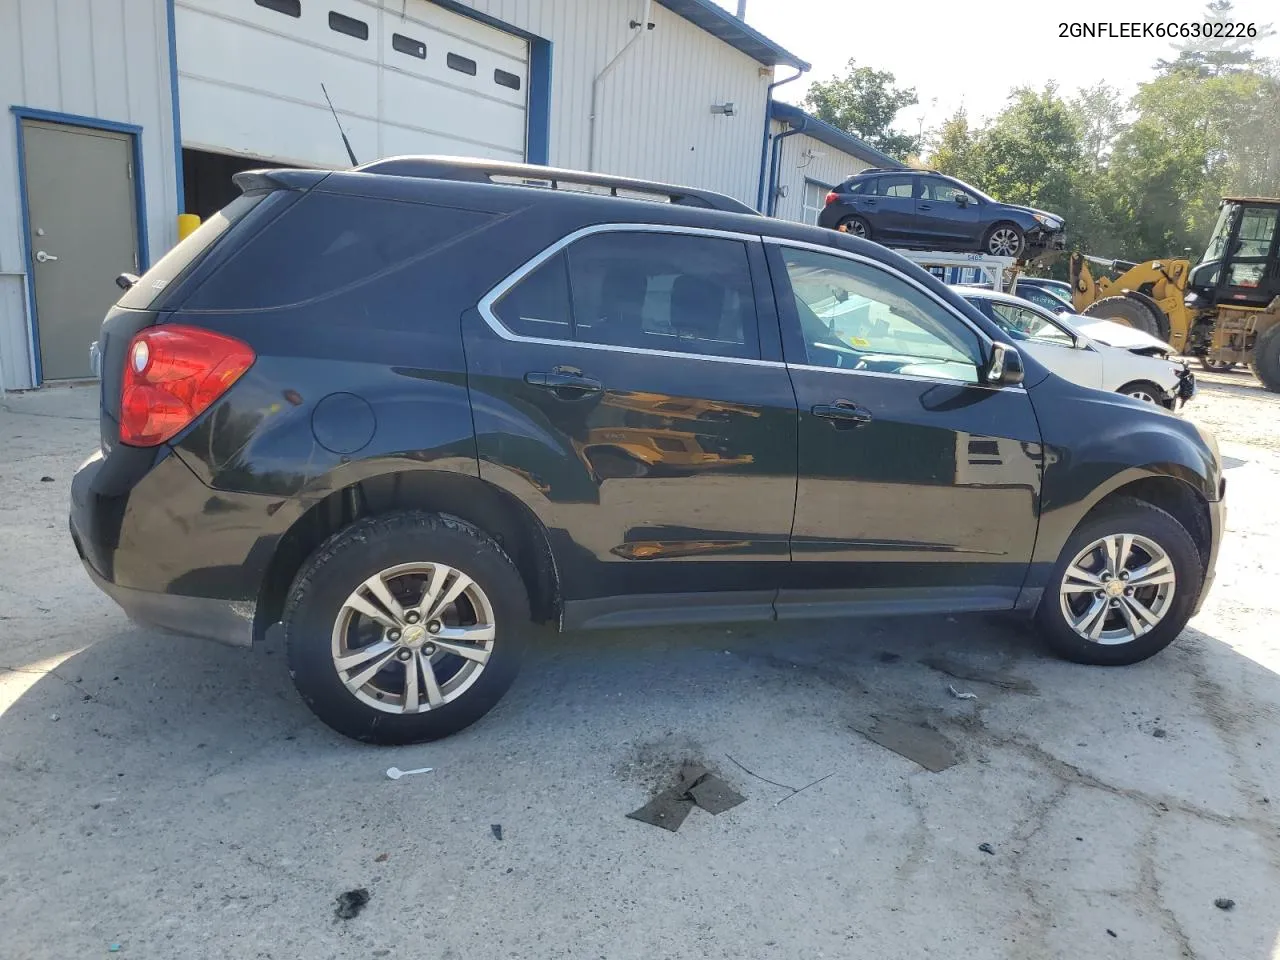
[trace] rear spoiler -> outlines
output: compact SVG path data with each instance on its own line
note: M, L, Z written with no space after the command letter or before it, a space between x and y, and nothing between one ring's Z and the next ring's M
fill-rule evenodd
M305 191L316 185L328 176L331 171L281 168L243 171L233 175L232 180L240 189L243 194L260 191L283 190Z

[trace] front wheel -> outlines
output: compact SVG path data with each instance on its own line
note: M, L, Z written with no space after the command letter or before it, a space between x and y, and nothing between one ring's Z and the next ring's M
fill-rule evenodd
M1021 256L1025 248L1025 239L1022 230L1013 223L999 223L992 228L987 235L984 242L984 251L993 256L1017 258Z
M424 513L406 512L364 519L339 532L319 547L295 578L283 616L288 662L297 690L315 714L336 731L358 740L384 744L416 743L445 737L475 722L496 704L513 681L519 665L530 618L527 594L519 573L497 543L476 528L454 518Z
M1042 634L1058 654L1075 662L1098 665L1125 665L1145 660L1169 645L1182 630L1195 607L1203 579L1199 553L1189 533L1171 514L1147 502L1129 498L1119 498L1087 517L1064 545L1035 615Z
M1165 400L1166 392L1153 382L1147 381L1135 381L1121 386L1116 392L1144 402L1162 406L1170 406Z

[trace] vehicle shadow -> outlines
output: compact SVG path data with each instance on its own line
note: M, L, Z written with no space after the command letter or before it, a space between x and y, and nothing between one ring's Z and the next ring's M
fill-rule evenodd
M862 839L846 835L852 853L892 867L883 891L858 902L856 919L888 937L905 916L954 920L965 943L963 910L985 923L1009 922L1045 956L1075 955L1072 942L1110 928L1126 937L1124 957L1170 956L1169 945L1200 957L1269 958L1280 926L1274 805L1280 804L1280 676L1217 637L1192 629L1162 655L1132 668L1102 670L1055 661L1019 621L997 617L879 619L557 635L541 631L511 692L489 716L455 737L430 745L382 750L345 740L315 721L291 688L277 636L251 652L163 635L111 618L101 637L76 654L45 648L28 663L6 663L0 713L0 900L50 947L98 949L123 910L140 942L192 943L208 899L244 896L288 913L313 910L312 900L373 856L366 842L384 810L387 766L434 766L421 788L419 816L460 828L472 806L509 824L564 817L591 842L614 843L623 815L690 757L714 765L757 804L746 828L766 850L783 841L770 810L788 794L744 771L798 788L828 774L833 778L782 809L808 832L849 834L849 805L884 825ZM887 718L931 731L951 746L956 764L936 775L857 732ZM951 836L968 823L982 836L1002 835L1013 859L992 874L973 841L958 849ZM463 864L492 856L491 848L439 848L411 830L406 849ZM563 837L527 854L546 872L533 885L569 883L574 862L546 858ZM781 873L819 883L824 871L875 867L824 867L800 859ZM606 892L624 898L629 884L658 881L641 862ZM993 901L980 909L950 891L956 883L990 891ZM234 915L224 933L251 930L251 917ZM787 908L779 908L776 933L788 926ZM1237 901L1230 911L1213 906L1219 896ZM720 867L748 871L750 859Z

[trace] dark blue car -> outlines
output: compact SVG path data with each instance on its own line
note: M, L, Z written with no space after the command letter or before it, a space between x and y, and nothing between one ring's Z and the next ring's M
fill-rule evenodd
M867 169L848 178L827 194L826 204L817 221L820 226L837 229L893 247L970 251L1021 259L1064 246L1064 219L1055 214L1028 207L1001 203L962 181L930 171Z

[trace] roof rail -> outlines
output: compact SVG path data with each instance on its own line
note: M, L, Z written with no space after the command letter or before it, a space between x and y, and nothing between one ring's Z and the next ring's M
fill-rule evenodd
M604 194L588 190L578 191L633 199L662 200L669 203L706 208L729 212L759 215L757 211L741 201L717 192L619 176L503 161L446 156L426 155L394 157L375 161L353 168L358 172L398 176L572 190L576 187L597 187L607 189Z

